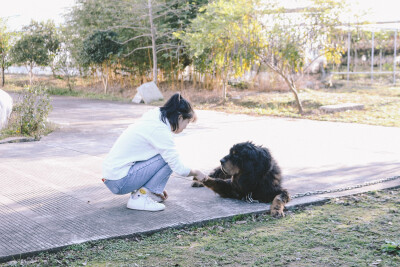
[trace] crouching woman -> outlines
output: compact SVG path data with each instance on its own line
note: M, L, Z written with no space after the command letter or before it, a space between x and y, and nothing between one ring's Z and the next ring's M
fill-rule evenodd
M157 211L163 210L165 206L162 202L167 199L168 195L165 188L170 175L174 172L182 176L193 176L201 181L206 176L201 171L189 168L182 163L174 141L174 135L183 132L189 123L196 121L197 117L190 103L177 92L166 102L164 106L148 111L135 123L129 126L118 138L105 159L103 163L103 182L113 194L131 194L127 204L127 208L136 210Z

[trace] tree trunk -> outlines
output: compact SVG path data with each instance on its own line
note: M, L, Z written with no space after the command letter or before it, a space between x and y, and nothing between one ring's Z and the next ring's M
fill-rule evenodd
M33 63L30 63L29 77L30 81L30 85L32 85L33 79Z
M104 88L104 94L107 94L108 84L108 74L106 74L102 73L102 80Z
M225 102L226 98L226 82L224 77L225 77L224 75L222 81L223 85L222 83L223 87L223 99Z
M148 58L150 67L153 68L152 63L152 58L150 54L150 49L147 49Z
M196 89L197 89L197 82L195 70L193 70L193 75L192 73L193 81L193 88Z
M5 85L5 69L6 68L2 67L2 87L6 86Z
M4 87L5 83L5 63L4 56L2 56L2 62L1 66L2 70L2 87Z
M171 87L174 92L175 90L175 73L173 69L172 58L171 54L170 57L170 69L169 74L171 81Z
M55 70L54 66L51 65L53 64L49 64L49 66L51 70L53 77L53 78L57 78L56 70Z
M205 77L204 75L205 79L205 89L207 89L208 91L209 87L209 75L208 77L207 72L204 73Z
M295 83L292 78L286 77L288 76L284 74L283 71L274 66L266 61L264 61L269 68L270 68L279 75L283 78L289 87L289 88L294 95L298 109L299 114L303 114L304 113L302 104L299 97L297 89Z
M222 74L222 81L223 85L222 83L223 89L223 99L225 102L226 98L226 77L225 72L227 72L226 69L227 69L225 65L226 65L227 58L227 54L225 53L223 65Z
M104 88L104 94L107 94L108 84L108 73L105 72L107 72L107 68L101 68L101 76Z
M354 46L354 59L353 68L353 72L356 72L357 70L357 66L358 60L357 55L358 57L357 52L356 46Z
M157 85L157 64L156 45L156 34L154 25L153 21L152 6L152 0L148 0L149 18L149 20L151 28L152 46L153 58L153 80L156 85Z
M71 77L68 75L66 75L67 82L67 86L68 86L70 92L72 92L72 90Z
M295 98L298 108L299 113L302 114L304 113L302 104L299 98L297 89L295 84L293 80L290 80L289 83L290 90L291 90L295 97Z
M184 90L184 71L182 70L180 71L181 75L181 81L180 82L181 90Z

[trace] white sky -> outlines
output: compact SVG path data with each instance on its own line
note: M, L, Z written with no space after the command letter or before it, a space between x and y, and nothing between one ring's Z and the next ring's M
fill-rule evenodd
M53 19L57 25L64 22L62 14L66 13L67 9L75 4L75 0L0 0L0 18L8 18L8 28L11 30L20 30L24 25L28 25L32 19L39 21L44 21L49 19ZM373 22L380 21L400 21L400 0L346 0L352 3L353 9L361 9L369 11L367 17L368 20ZM292 6L303 5L301 4L308 0L281 0L282 3L286 2L285 6Z
M64 19L62 15L67 12L67 8L73 6L76 0L0 0L0 17L8 19L8 28L11 30L20 30L22 26L29 25L31 20L41 21L45 21L51 18L57 24L63 23Z

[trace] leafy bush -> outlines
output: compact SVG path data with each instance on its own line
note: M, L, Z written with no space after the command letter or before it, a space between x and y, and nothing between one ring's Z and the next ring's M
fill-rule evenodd
M37 141L44 134L46 127L46 123L48 115L52 108L49 95L47 92L47 88L42 85L35 85L33 86L29 86L25 88L23 93L21 94L19 103L15 106L14 110L16 113L16 119L17 133L24 135L33 136Z

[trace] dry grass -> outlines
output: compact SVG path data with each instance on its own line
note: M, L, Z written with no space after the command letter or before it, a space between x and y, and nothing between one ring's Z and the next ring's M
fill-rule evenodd
M265 81L257 81L262 85L260 89L255 90L250 88L241 90L233 88L228 89L227 100L222 100L222 89L209 90L194 88L193 84L187 82L175 85L167 82L161 82L159 86L166 100L176 91L180 91L184 97L191 101L196 109L216 110L231 113L241 113L259 116L273 116L347 122L400 127L400 87L395 87L388 85L375 85L367 84L371 79L364 79L354 80L349 83L341 81L336 81L335 88L328 89L322 88L322 84L316 80L311 82L313 89L306 89L300 90L299 95L304 108L304 114L299 115L293 95L280 81L274 78L270 86L265 85ZM124 101L130 101L136 93L137 85L132 82L118 83L111 83L108 94L104 94L101 82L92 78L82 79L77 79L76 88L72 92L66 89L66 81L46 76L37 76L37 80L48 86L52 94L67 95ZM324 105L338 104L347 102L364 104L365 109L333 113L324 113L318 108ZM27 77L18 75L8 75L6 90L20 91L27 82ZM303 88L307 85L307 81L299 81ZM153 105L162 105L161 101Z
M231 98L224 102L196 102L196 108L203 109L217 110L232 113L241 113L253 115L261 115L285 117L300 118L319 120L332 121L351 122L376 125L400 127L400 87L377 87L379 88L361 89L345 89L301 90L300 95L304 109L304 114L300 115L297 110L293 95L289 92L283 93L267 93L247 92L241 95L239 99ZM334 113L325 113L318 108L324 105L331 105L349 102L362 104L366 107L362 110L352 110Z

